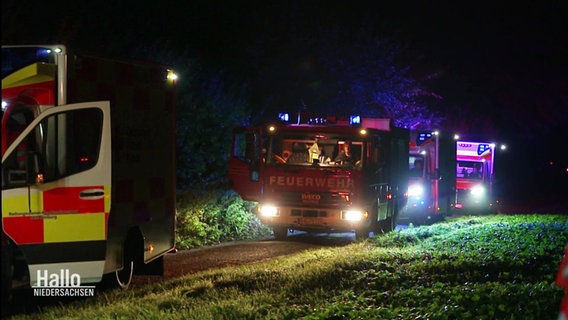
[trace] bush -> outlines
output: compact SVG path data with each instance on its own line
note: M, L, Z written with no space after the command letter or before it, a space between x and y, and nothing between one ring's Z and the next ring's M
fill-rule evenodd
M188 192L178 195L176 216L177 220L176 245L178 249L186 249L228 241L256 239L270 234L270 229L262 224L252 211L255 203L242 200L233 190L211 190L207 191Z

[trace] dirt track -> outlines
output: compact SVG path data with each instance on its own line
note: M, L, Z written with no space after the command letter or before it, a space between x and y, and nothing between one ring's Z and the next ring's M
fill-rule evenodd
M135 276L133 280L133 286L136 286L194 273L210 269L242 265L257 262L276 257L289 255L310 249L334 246L342 246L353 242L353 237L347 234L329 235L325 234L317 235L300 234L295 234L290 236L290 241L276 241L272 239L253 241L232 242L189 250L181 250L175 253L169 253L164 258L164 276Z
M278 241L252 241L250 242L243 242L231 243L191 250L178 251L176 254L169 254L164 258L165 277L175 277L190 273L193 273L209 269L230 266L241 265L264 260L270 258L287 255L313 248L322 247L321 245L300 242Z

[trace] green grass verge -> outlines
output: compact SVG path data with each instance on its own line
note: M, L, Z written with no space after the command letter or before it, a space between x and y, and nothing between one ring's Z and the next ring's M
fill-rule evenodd
M553 319L557 317L563 291L553 283L565 246L568 242L568 215L495 215L479 217L462 217L438 224L396 231L344 247L313 250L252 265L208 271L175 279L156 285L149 285L130 291L117 290L100 294L96 298L47 309L34 315L18 316L17 319Z

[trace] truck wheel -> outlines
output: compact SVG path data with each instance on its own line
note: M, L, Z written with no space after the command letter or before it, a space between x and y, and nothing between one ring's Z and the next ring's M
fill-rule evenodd
M378 232L382 233L386 233L394 230L394 226L393 217L391 216L386 219L379 222Z
M274 227L273 228L273 233L276 240L285 240L287 237L288 231L288 227L276 226Z
M387 218L387 219L380 221L379 222L379 232L385 233L393 231L395 229L397 221L398 221L398 210L396 206L393 210L392 215Z
M445 215L440 213L441 214L435 214L431 215L430 220L430 224L434 224L436 223L443 222L445 219Z
M356 240L364 240L368 238L369 236L369 230L368 228L365 228L361 229L356 229L355 232L355 236Z

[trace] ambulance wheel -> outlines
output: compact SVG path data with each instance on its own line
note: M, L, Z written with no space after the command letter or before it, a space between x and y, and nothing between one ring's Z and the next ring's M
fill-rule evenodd
M273 230L274 238L277 240L284 240L287 238L288 232L288 227L276 226L272 228L274 229Z

